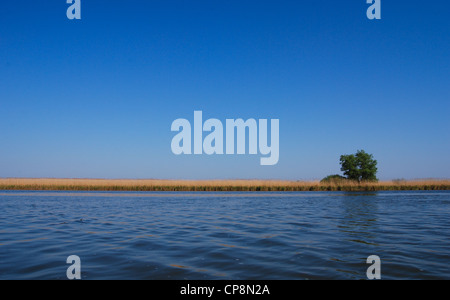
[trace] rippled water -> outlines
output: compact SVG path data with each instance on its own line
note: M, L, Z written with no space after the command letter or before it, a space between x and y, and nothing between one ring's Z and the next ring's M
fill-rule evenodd
M450 192L378 192L373 194L336 192L262 193L181 193L37 192L0 191L0 279L66 279L67 257L75 254L81 258L82 279L366 279L366 257L377 254L381 259L381 279L450 279Z

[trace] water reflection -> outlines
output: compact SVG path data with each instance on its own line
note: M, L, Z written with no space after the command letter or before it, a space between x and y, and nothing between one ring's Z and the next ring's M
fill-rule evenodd
M346 193L342 199L343 218L338 226L339 230L347 235L347 240L353 242L377 246L375 233L377 228L377 220L379 212L378 210L377 195L376 193L353 193L355 194Z

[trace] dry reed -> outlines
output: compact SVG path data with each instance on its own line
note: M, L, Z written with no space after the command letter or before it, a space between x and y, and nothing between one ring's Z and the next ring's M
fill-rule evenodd
M77 191L372 191L417 190L450 190L450 180L401 180L360 183L346 180L326 183L322 183L318 181L292 181L270 180L167 180L145 179L61 179L41 178L37 179L33 178L0 178L0 190L54 190Z

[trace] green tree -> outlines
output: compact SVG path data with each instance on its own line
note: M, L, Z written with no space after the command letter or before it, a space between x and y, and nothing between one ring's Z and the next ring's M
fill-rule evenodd
M353 180L357 180L358 182L365 181L376 181L378 180L376 176L377 170L377 161L373 157L373 155L367 153L363 150L358 150L356 154L346 155L341 155L340 159L341 169L347 177L347 179Z

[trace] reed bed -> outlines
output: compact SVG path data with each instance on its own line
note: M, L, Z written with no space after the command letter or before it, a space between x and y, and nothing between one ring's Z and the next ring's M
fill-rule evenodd
M415 190L450 190L450 180L400 180L373 182L366 182L360 183L346 180L324 183L317 181L292 181L270 180L179 180L131 179L61 179L41 178L37 179L31 178L0 178L0 190L35 190L46 191L50 190L71 191L278 191L388 191Z

